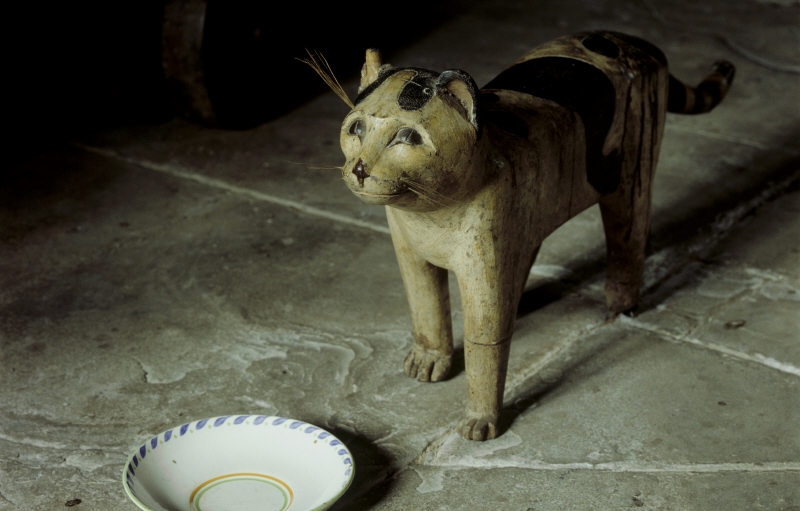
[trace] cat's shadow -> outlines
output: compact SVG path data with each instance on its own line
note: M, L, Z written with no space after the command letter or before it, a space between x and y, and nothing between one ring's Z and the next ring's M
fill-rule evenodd
M517 321L535 312L576 292L590 280L603 271L605 261L601 258L594 258L587 261L572 272L570 279L550 280L540 280L527 287L523 293L517 311ZM465 371L465 365L463 345L463 339L456 339L453 355L451 370L447 380L454 378Z

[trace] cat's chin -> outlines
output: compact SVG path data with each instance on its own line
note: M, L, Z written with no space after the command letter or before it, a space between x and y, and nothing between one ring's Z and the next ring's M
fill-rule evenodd
M366 203L376 205L387 205L394 204L404 199L408 199L410 195L413 196L413 192L407 190L395 193L379 194L381 193L373 193L357 190L350 190L360 199Z

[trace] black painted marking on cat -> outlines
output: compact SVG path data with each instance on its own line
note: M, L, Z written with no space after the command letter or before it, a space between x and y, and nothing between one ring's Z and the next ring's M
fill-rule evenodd
M579 114L583 121L586 139L587 177L590 183L601 193L611 192L619 184L619 174L614 165L605 165L602 149L613 119L615 106L615 92L613 84L603 72L592 65L572 58L558 57L543 57L529 60L508 68L487 84L484 88L512 90L551 100L566 107Z
M385 80L398 73L404 71L413 71L419 74L436 76L439 74L426 69L414 67L402 68L387 67L381 70L378 75L378 78L367 86L359 93L354 102L356 106L372 93L375 90L383 84Z
M620 49L618 45L601 34L592 33L587 35L581 39L581 44L586 48L591 51L612 59L618 58L620 53Z
M508 133L523 139L527 139L529 134L529 129L527 124L523 119L511 112L499 111L493 111L484 112L484 120L489 123L493 124L502 130Z
M418 71L407 83L398 96L397 100L398 104L403 110L412 111L421 109L433 96L435 88L435 78L437 74L433 72Z
M724 98L735 74L735 68L731 63L724 61L719 61L714 64L713 71L706 79L695 88L688 87L670 74L669 80L668 99L668 111L675 113L696 114L709 112Z

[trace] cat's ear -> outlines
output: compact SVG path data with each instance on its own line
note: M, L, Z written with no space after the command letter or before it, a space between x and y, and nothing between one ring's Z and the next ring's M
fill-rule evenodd
M371 48L366 50L365 62L364 63L361 70L361 79L358 91L360 93L378 78L381 67L382 66L380 53L377 49Z
M439 93L443 93L456 99L460 104L463 109L462 113L467 121L471 123L476 130L479 130L478 113L478 88L473 79L468 73L460 70L446 70L439 75L436 82L436 88Z

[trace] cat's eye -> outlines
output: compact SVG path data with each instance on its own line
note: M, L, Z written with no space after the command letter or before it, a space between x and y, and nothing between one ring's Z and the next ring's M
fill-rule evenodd
M405 127L399 130L395 136L394 143L402 143L410 145L420 145L423 141L421 135L415 130L411 128Z
M361 137L364 133L365 129L363 120L357 119L351 123L348 129L348 134Z

